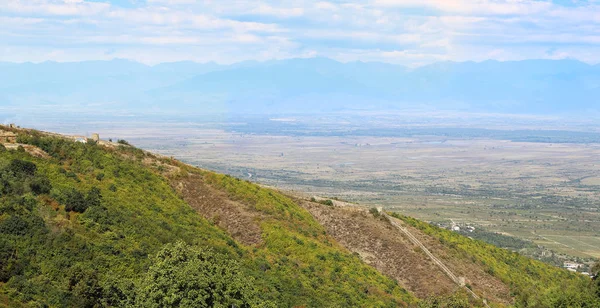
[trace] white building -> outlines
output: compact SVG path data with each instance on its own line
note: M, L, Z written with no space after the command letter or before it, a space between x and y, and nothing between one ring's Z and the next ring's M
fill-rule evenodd
M564 262L564 268L569 269L567 270L575 271L583 265L575 262Z

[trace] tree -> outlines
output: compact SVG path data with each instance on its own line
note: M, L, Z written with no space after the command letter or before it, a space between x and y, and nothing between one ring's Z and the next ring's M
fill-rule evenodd
M87 195L85 200L86 206L86 207L99 206L101 205L102 196L101 194L101 190L96 187L92 187L94 188L91 188Z
M84 267L79 265L77 265L68 270L68 289L71 294L71 305L74 307L91 308L96 307L100 307L100 303L103 297L103 291L101 286L100 286L96 271Z
M17 159L13 159L10 163L7 169L15 173L15 175L20 175L33 176L37 170L37 166L34 163Z
M149 270L138 289L137 306L144 307L272 307L270 303L262 301L257 297L258 293L253 286L253 280L243 274L237 262L226 257L215 253L209 250L194 248L182 242L174 244L167 244L156 256Z
M65 193L63 197L65 205L65 211L72 211L82 213L87 209L86 199L83 194L76 189L72 188Z
M17 159L13 159L7 166L0 171L0 194L6 194L21 195L28 192L32 192L37 195L49 193L52 188L50 181L46 176L37 174L37 165L31 162Z
M17 258L16 248L14 246L11 242L3 237L0 237L0 282L6 282L13 276L18 274L22 271L22 267Z
M40 176L35 176L31 182L30 187L32 192L37 195L50 193L52 186L48 178Z
M4 234L21 235L26 235L29 229L29 225L27 221L22 217L18 215L12 215L5 219L0 222L0 233Z

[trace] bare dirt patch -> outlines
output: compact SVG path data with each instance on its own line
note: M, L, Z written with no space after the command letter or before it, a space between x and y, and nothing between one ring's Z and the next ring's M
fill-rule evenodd
M225 230L237 240L247 245L259 245L263 243L260 226L259 227L260 214L241 203L229 200L226 194L207 185L200 175L190 175L171 179L171 185L182 197L188 204L204 217L212 221L221 228Z
M458 287L444 274L414 245L400 232L388 223L376 219L365 211L349 208L329 207L314 203L301 201L301 204L323 225L327 228L327 232L348 249L355 253L359 254L364 261L378 270L395 279L404 287L420 297L425 297L435 295L450 294Z
M38 147L26 144L12 143L6 143L2 145L4 145L6 149L11 150L16 150L20 147L24 147L22 148L28 153L35 157L42 158L48 158L50 157L46 152L39 148Z

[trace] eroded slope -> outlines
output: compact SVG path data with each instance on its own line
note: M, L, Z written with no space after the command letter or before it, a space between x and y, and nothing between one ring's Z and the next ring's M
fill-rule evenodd
M327 228L328 233L350 250L360 255L362 259L382 272L398 280L402 286L420 296L425 297L437 295L448 295L456 291L458 286L441 271L428 257L401 232L381 217L376 218L364 208L332 207L307 201L300 201L302 206L309 210L314 217ZM447 259L448 253L436 239L428 237L412 227L411 232L421 240L437 256L447 262L455 273L467 278L467 282L478 293L494 302L506 303L510 301L509 290L501 281L494 277L485 273L483 268L467 259L460 262Z

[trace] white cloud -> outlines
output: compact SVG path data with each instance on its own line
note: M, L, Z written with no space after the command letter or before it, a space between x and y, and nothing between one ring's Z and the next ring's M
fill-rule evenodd
M5 26L11 25L16 26L21 26L34 24L38 24L44 22L44 19L40 18L18 17L10 17L0 16L0 24L4 25Z
M592 1L571 6L561 6L551 1L517 0L358 0L351 3L335 1L265 0L250 1L242 0L156 0L138 1L134 7L122 7L116 4L78 0L0 0L0 41L4 48L28 50L25 54L3 53L2 60L22 58L28 54L33 58L48 57L53 59L90 57L101 58L116 56L151 62L160 60L211 59L226 62L238 60L280 58L317 54L343 60L378 60L413 65L442 60L470 60L493 59L506 60L526 58L572 57L589 62L600 62L600 41L600 6ZM557 49L549 55L548 49Z
M147 0L147 2L152 3L162 4L169 5L174 5L189 4L193 4L197 2L196 0Z
M193 28L200 30L223 29L233 29L240 32L250 32L254 31L271 32L277 32L281 31L277 25L255 22L245 22L220 18L203 14L196 14L186 11L181 11L164 8L145 8L143 9L119 9L110 11L107 15L109 18L119 19L124 23L136 25L155 25L173 27L178 27L182 29Z
M22 14L58 15L60 16L91 15L95 15L106 11L110 8L110 4L97 2L89 2L70 0L61 1L43 0L31 0L27 1L17 0L4 0L6 2L0 6L0 12L5 11Z
M452 13L473 14L496 15L505 15L514 14L521 15L534 14L546 11L552 7L552 3L545 1L515 0L494 1L492 0L374 0L371 4L375 6L408 8L409 7L425 7Z
M337 5L333 4L334 3L321 1L315 4L315 8L322 10L336 11L338 9Z
M248 13L262 15L268 15L280 17L296 17L304 15L304 9L300 7L280 8L273 7L265 4L257 4L259 5Z

